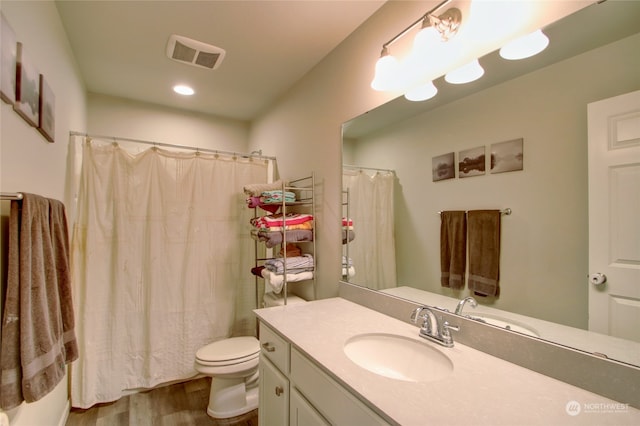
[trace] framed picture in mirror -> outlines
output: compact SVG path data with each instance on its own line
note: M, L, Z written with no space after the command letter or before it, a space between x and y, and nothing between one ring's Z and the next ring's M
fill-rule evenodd
M523 170L523 138L521 138L503 142L491 144L491 173L493 174L506 172L519 171Z
M449 179L455 178L455 153L451 152L443 155L437 156L432 158L432 178L434 182Z
M460 178L484 175L486 167L485 162L485 146L482 146L458 152L458 174Z

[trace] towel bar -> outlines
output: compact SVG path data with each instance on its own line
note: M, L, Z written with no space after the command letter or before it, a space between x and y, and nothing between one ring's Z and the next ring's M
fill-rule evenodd
M19 200L23 199L23 194L19 192L15 193L7 193L4 192L0 193L0 199L3 200Z
M507 208L499 211L502 213L500 214L505 215L511 215L512 211L512 209L511 208ZM438 215L441 215L442 211L438 211ZM465 211L466 214L469 211Z

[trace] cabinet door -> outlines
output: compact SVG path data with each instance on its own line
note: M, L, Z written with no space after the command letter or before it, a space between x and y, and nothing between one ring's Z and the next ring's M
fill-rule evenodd
M259 426L287 426L289 422L289 383L287 378L267 359L261 358L259 364Z
M296 389L292 387L291 391L290 404L290 426L328 426L330 425Z

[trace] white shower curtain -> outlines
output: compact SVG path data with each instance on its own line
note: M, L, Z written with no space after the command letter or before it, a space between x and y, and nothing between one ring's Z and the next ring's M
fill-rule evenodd
M267 164L263 161L198 153L171 152L153 147L137 154L129 153L117 145L88 142L83 145L83 158L72 247L72 265L74 277L74 300L80 357L72 366L72 406L82 408L120 398L126 389L149 388L165 382L188 378L196 374L193 366L196 350L205 344L233 335L254 335L255 324L251 311L255 306L255 283L250 271L254 255L248 227L253 211L246 206L243 185L267 182Z
M349 245L349 256L352 260L356 275L350 281L376 290L397 287L394 226L394 187L395 175L390 172L376 172L371 176L362 170L343 169L343 187L349 190L349 215L353 222L355 238Z

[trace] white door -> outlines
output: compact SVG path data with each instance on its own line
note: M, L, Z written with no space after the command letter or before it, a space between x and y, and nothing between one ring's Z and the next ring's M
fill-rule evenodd
M588 104L589 186L589 330L640 342L640 90L623 95ZM603 283L597 284L605 279L596 274L603 274L606 278Z

